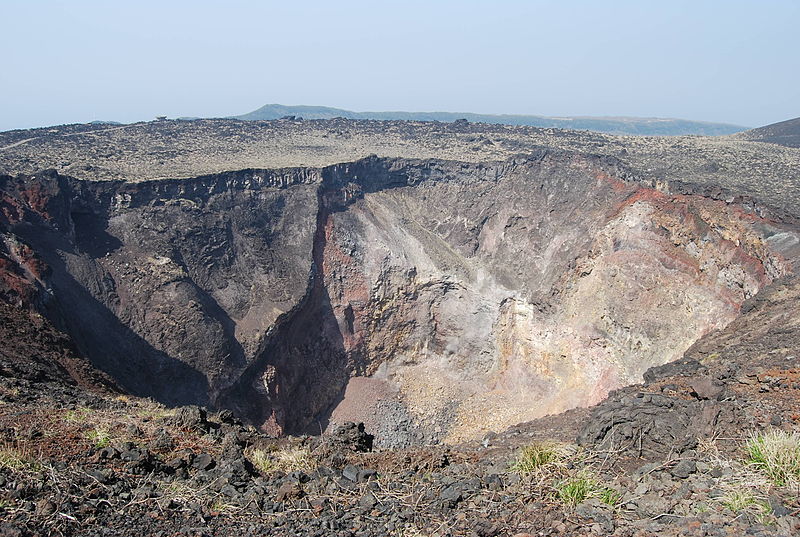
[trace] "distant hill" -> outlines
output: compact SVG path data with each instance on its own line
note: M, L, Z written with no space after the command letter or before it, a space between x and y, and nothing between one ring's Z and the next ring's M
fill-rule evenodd
M745 131L738 135L739 138L748 140L768 143L772 143L788 147L800 148L800 118L796 118Z
M525 115L500 115L442 112L355 112L342 109L320 106L289 106L277 104L269 104L251 112L235 118L245 120L272 120L290 116L301 117L305 119L330 119L338 117L349 119L404 120L453 122L459 119L465 119L474 122L594 131L612 134L635 135L726 135L743 131L746 127L728 124L672 119L622 117L552 117Z

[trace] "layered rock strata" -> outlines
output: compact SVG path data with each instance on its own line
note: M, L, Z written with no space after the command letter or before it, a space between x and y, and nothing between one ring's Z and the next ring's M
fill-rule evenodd
M238 171L189 179L138 182L87 182L54 173L0 178L0 291L5 299L36 307L73 338L81 352L130 392L174 404L197 403L229 408L270 433L319 432L344 421L365 421L383 445L458 441L544 415L599 402L610 390L641 380L644 370L675 360L701 336L736 319L741 304L777 278L789 274L800 250L796 223L753 200L681 184L640 179L612 158L544 151L530 156L488 164L372 158L328 167Z

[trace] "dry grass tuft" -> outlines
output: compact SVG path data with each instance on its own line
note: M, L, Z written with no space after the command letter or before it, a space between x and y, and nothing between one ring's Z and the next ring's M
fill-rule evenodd
M247 455L252 464L262 473L268 473L272 471L281 471L288 473L295 471L301 471L307 473L314 472L318 466L318 461L313 455L308 447L302 446L288 446L280 449L273 447L267 449L261 448L252 449Z
M523 475L527 475L542 470L564 465L567 460L575 458L579 452L572 446L550 442L539 442L523 447L519 452L515 461L511 466L511 470Z
M274 460L270 455L270 451L265 449L252 449L248 455L248 458L256 469L263 474L276 470L276 466Z
M0 467L8 470L22 472L28 471L37 472L41 469L42 465L39 457L35 455L32 449L21 445L5 444L0 447Z
M586 500L594 498L612 507L616 506L619 502L621 498L621 494L613 488L604 485L600 482L599 478L586 469L562 481L554 487L558 498L563 503L569 506L575 506Z
M751 435L745 446L747 457L747 462L765 475L774 485L781 486L797 481L800 477L800 433L792 431L774 430Z

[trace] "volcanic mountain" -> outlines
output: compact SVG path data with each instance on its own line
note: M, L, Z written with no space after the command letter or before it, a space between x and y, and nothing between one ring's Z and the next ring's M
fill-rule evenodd
M498 124L593 131L602 133L628 135L703 135L710 136L731 134L742 131L744 127L728 124L673 119L626 117L553 117L526 115L458 113L448 112L357 112L342 109L320 106L268 104L248 113L236 117L237 119L250 120L273 120L285 118L318 119L392 120L453 122L459 120L490 124Z
M737 136L743 139L776 144L793 148L800 148L800 118L797 118L789 120L742 132Z

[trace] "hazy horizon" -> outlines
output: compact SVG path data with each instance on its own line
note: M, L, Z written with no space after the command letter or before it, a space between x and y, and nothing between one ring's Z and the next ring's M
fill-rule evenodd
M442 113L455 114L459 113L504 116L526 116L556 119L626 119L659 120L682 120L713 124L725 124L749 128L755 128L763 125L745 125L727 122L720 122L680 117L632 116L605 116L597 115L593 116L585 115L580 116L574 115L570 116L566 115L554 116L542 114L521 114L514 112L504 112L500 113L488 112L476 112L472 110L404 110L395 109L377 110L357 110L317 103L297 103L293 104L281 103L266 103L253 109L234 114L213 116L172 116L160 114L124 122L114 118L96 118L65 123L51 123L44 125L34 125L26 127L16 127L8 129L0 129L0 131L33 129L68 124L84 124L93 122L102 123L112 123L129 124L152 121L163 116L170 120L181 119L217 119L234 118L254 111L263 106L276 105L291 107L319 107L337 109L358 113L410 113L431 114Z
M408 2L389 6L363 2L286 4L277 2L142 2L132 5L90 1L33 1L0 4L0 17L9 22L0 37L5 54L0 83L2 102L0 130L105 120L128 123L166 116L224 117L244 114L267 104L326 106L356 111L450 112L552 116L673 118L755 127L799 116L800 76L794 34L800 20L800 3L776 0L758 3L739 1L672 2L656 6L630 1L596 2L505 1L490 5L479 2Z

